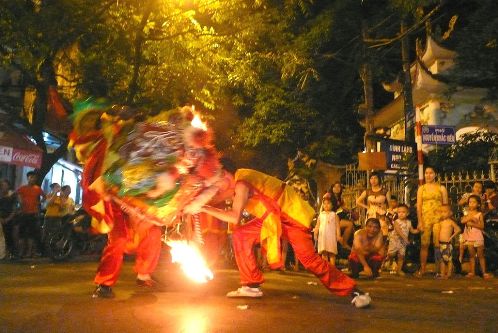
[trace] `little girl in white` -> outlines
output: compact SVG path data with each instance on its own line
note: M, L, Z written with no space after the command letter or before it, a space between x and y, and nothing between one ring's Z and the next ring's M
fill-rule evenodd
M318 246L318 253L322 255L322 258L329 261L331 265L335 265L335 258L338 252L337 249L337 242L341 242L340 223L340 219L332 209L332 203L330 198L330 194L326 194L323 199L322 209L318 218L314 231L315 240L317 240Z
M463 238L470 254L470 271L467 275L467 277L471 278L475 276L475 258L476 252L480 264L484 279L490 279L491 275L486 272L486 265L484 253L484 238L483 234L484 224L483 215L480 210L481 202L481 198L476 195L470 195L468 202L468 214L462 218L461 222L466 226L463 234Z

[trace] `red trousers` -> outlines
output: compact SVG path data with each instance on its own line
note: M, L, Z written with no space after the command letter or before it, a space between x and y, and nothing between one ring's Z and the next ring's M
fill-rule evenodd
M305 268L319 278L323 285L334 294L342 296L350 295L356 284L355 281L324 260L316 252L314 247L309 229L301 225L282 220L282 238L287 239L292 246L298 259L302 263ZM244 225L238 226L234 231L232 237L233 246L237 264L239 269L242 285L260 284L264 282L263 276L257 265L253 247L260 241L260 233L262 225L262 221L257 218Z
M113 228L108 235L108 242L103 252L94 282L98 284L109 286L113 286L118 280L123 261L123 254L128 251L128 246L132 237L136 231L131 228L130 223L127 216L123 214L119 208L113 206L114 222ZM160 256L161 244L161 227L149 224L139 230L139 241L136 249L135 272L139 274L150 274L155 270Z
M366 259L368 265L371 269L375 278L379 275L379 270L382 264L384 257L379 254L372 254L368 256L365 256L365 261ZM352 251L348 259L353 278L358 278L360 271L364 268L360 261L358 255Z

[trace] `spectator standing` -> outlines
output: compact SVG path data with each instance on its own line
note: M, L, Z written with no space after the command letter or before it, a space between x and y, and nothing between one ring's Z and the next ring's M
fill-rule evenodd
M17 191L17 194L20 206L20 214L18 217L18 221L14 227L13 236L15 242L18 249L16 254L20 254L23 257L33 257L34 253L34 240L40 241L39 222L40 209L41 205L41 200L45 198L45 194L37 183L37 174L33 171L27 172L28 184L20 187Z
M462 214L465 216L468 210L468 200L471 195L476 195L481 197L483 203L487 202L486 201L486 196L483 192L483 185L480 181L475 181L472 186L472 192L464 193L458 202L458 206L460 206L462 210ZM464 243L463 234L460 234L459 239L459 260L460 264L463 263L463 259L465 251L465 247ZM482 208L485 213L486 209L486 205L484 204Z
M477 181L473 183L471 192L464 193L458 202L458 206L462 207L463 211L467 208L468 204L468 200L471 195L478 195L484 201L486 197L483 192L483 185L481 182Z
M436 182L436 170L432 167L426 167L424 173L425 184L419 187L417 193L417 210L418 224L417 228L422 232L421 240L420 261L420 269L416 274L417 277L421 277L425 274L429 248L432 236L436 258L439 252L438 246L436 238L439 232L440 223L439 207L448 203L448 195L445 187ZM436 264L436 270L438 270L437 263Z
M395 230L394 229L394 222L398 217L397 210L399 205L398 200L395 196L391 196L389 201L388 203L388 207L386 211L386 220L388 224L388 229L390 233Z
M73 215L75 212L75 204L74 200L70 197L71 192L71 188L69 185L65 185L61 187L60 199L61 203L60 204L61 214L64 218L64 216Z
M416 233L420 232L416 229L414 229L410 220L408 220L409 208L404 204L402 204L397 207L397 217L393 224L393 231L390 235L388 250L387 252L388 262L392 260L397 257L396 273L401 276L404 276L404 272L402 271L406 250L406 248L409 243L409 233Z
M481 201L479 196L473 195L469 197L468 214L462 218L461 222L465 225L464 236L465 244L467 245L470 255L470 271L466 276L470 278L474 277L476 272L475 261L476 252L480 264L484 279L489 279L491 276L486 271L486 264L484 254L484 238L483 234L484 224L483 214L480 210Z
M55 183L51 185L51 193L47 197L47 202L44 227L44 235L43 239L47 242L51 234L52 234L61 228L64 217L74 214L75 210L75 204L73 199L69 196L71 192L71 187L68 185L61 186L59 184Z
M15 214L15 204L16 202L14 192L10 188L10 183L6 180L0 180L0 259L4 259L9 251L11 255L13 251L13 246L11 234L12 225Z
M498 195L496 192L496 184L492 181L487 181L484 186L485 190L485 200L484 211L487 215L489 213L493 214L496 214L498 209Z
M385 248L382 234L379 229L381 229L380 222L377 218L371 218L367 220L364 228L357 231L354 236L352 251L348 259L353 278L358 278L362 267L367 277L375 278L379 276L379 271L383 261Z
M328 192L330 195L330 199L332 204L332 208L336 213L339 218L339 223L342 235L342 240L341 245L347 249L351 249L349 242L353 233L354 229L354 225L352 220L351 220L349 212L342 197L343 188L340 182L335 182L332 186Z
M44 219L42 235L42 241L45 242L49 240L51 234L61 226L60 220L61 216L60 198L59 196L61 188L60 184L56 183L50 184L50 191L46 197L46 209Z
M451 206L444 204L440 208L440 213L441 219L439 232L437 236L437 243L439 244L440 248L441 255L440 272L442 279L447 279L451 276L453 265L452 261L453 247L452 242L455 237L461 232L461 228L457 224L453 218L452 213Z
M318 253L333 266L335 266L335 259L338 252L337 249L337 242L342 240L340 230L339 219L335 212L332 209L332 203L328 192L323 199L323 203L322 210L319 215L314 231L314 235L318 245Z
M384 237L384 241L386 241L388 236L388 227L385 216L386 214L387 204L390 198L390 192L382 186L382 182L379 174L374 172L371 175L369 179L370 185L370 189L363 191L357 199L356 202L357 205L366 209L367 210L366 219L375 218L379 220L381 226L382 236Z

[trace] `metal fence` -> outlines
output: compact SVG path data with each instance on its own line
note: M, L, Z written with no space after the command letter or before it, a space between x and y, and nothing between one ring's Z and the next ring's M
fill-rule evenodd
M472 187L474 182L479 182L483 183L491 179L488 174L484 173L484 171L479 172L475 171L470 173L468 172L461 172L441 175L438 179L441 185L445 186L447 190L448 194L448 199L454 212L458 215L458 201L464 193L472 191Z
M483 171L479 172L462 172L439 175L437 180L447 188L449 202L453 208L454 212L458 213L457 204L462 195L467 192L471 192L473 184L476 181L484 183L486 181L491 179L489 175ZM346 166L346 171L342 181L344 188L342 196L348 209L356 209L360 215L359 221L362 222L365 220L365 210L356 208L356 200L367 187L368 181L366 171L359 170L357 164L351 164ZM393 175L385 175L383 181L384 186L390 191L391 195L395 195L400 203L405 203L409 201L410 183L406 177Z

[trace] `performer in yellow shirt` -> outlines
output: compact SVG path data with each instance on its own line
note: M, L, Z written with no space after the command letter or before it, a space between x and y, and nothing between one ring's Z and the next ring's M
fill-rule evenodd
M278 179L257 171L248 169L239 169L235 175L235 180L231 185L219 190L225 194L227 198L233 196L232 210L222 210L214 207L204 206L201 211L229 223L238 224L243 210L245 210L256 218L244 225L234 228L232 238L235 255L240 274L242 287L235 291L227 293L227 297L261 297L263 293L259 287L264 281L262 273L257 266L253 250L256 243L261 243L266 250L269 265L273 268L282 267L280 245L280 238L287 239L294 249L297 256L305 268L317 276L326 288L336 295L344 296L351 295L353 299L352 303L358 307L368 306L371 298L357 289L355 281L347 276L324 260L315 251L309 230L310 225L315 213L314 209L305 201L289 186Z

